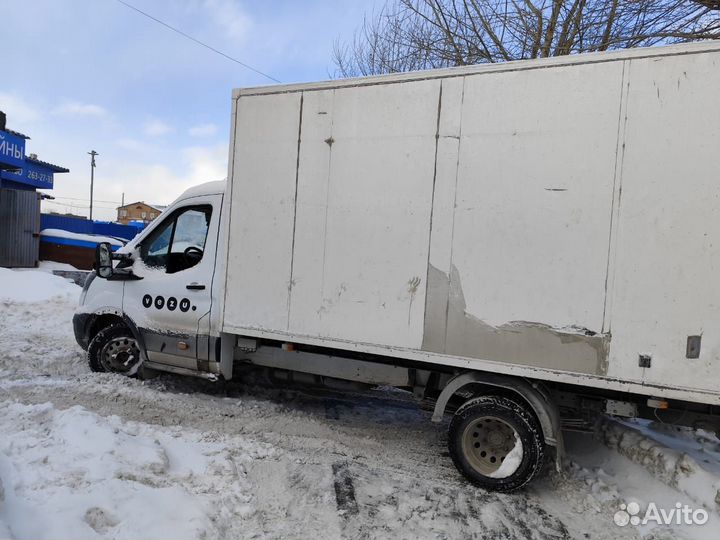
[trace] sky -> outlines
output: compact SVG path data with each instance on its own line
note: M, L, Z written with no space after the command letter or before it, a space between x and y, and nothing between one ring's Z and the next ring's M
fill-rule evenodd
M70 173L55 175L55 189L46 191L57 198L52 202L43 202L43 209L87 215L89 203L90 150L97 150L93 218L114 220L123 195L126 203L142 200L152 204L168 204L193 184L226 178L232 88L272 84L269 80L177 34L114 0L0 0L0 33L3 42L0 81L0 109L7 114L7 127L30 136L25 153L38 153L38 158L70 169ZM127 0L125 1L235 58L285 83L329 79L333 74L332 50L335 39L348 39L379 0Z

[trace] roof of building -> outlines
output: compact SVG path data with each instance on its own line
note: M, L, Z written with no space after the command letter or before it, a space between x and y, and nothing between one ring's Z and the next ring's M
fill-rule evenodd
M29 156L25 156L25 161L39 165L40 165L49 169L56 173L68 173L69 169L55 165Z
M28 140L32 139L28 136L19 132L6 128L5 127L4 131L13 135L23 138L27 140Z
M131 207L131 206L141 204L162 212L168 206L164 205L159 205L147 203L144 201L136 201L131 203L130 203L120 206L117 207L118 211L120 209Z

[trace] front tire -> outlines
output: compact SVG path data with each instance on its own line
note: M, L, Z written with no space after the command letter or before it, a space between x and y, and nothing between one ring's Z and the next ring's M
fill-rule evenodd
M481 396L468 401L456 412L450 424L448 442L450 455L457 469L474 484L491 491L508 492L516 490L526 485L542 470L545 457L545 444L540 425L529 407L522 402L500 396Z
M88 348L88 363L91 370L95 372L111 372L131 376L136 374L142 362L142 356L137 342L129 329L124 324L113 324L99 331L91 341Z

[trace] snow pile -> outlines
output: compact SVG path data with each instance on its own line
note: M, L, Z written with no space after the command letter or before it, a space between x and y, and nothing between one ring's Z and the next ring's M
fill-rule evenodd
M12 302L0 299L0 387L5 387L9 379L16 380L19 384L29 378L43 377L48 383L54 380L48 377L59 376L74 376L89 372L85 354L75 341L72 325L72 319L78 300L79 287L64 279L47 272L29 271L25 272L12 272L18 274L28 274L32 281L24 290L13 290L19 297L30 294L36 294L45 279L73 294L56 296L39 302ZM5 289L1 287L3 273L0 277L0 298ZM4 391L0 389L0 397Z
M115 246L122 246L125 244L117 238L99 235L90 234L76 233L59 229L43 229L40 233L41 237L49 237L69 239L96 243L107 242Z
M78 406L62 411L53 408L52 404L24 405L7 401L0 404L0 483L4 494L0 499L0 537L7 538L215 538L223 536L223 515L231 506L235 521L253 513L251 484L244 474L244 464L269 453L260 445L230 445L178 427L173 429L123 421L117 417L103 418Z
M568 474L585 485L585 494L572 501L577 511L587 514L594 512L608 517L608 529L620 533L634 528L642 538L661 540L681 539L696 540L716 540L720 524L720 516L715 510L715 503L711 506L703 505L709 514L709 521L704 525L669 524L665 525L652 522L619 528L613 522L613 515L631 502L637 503L643 516L651 503L664 510L673 510L677 503L686 504L694 508L704 507L695 497L666 483L655 473L660 470L660 466L650 466L650 462L661 459L663 452L658 444L654 445L656 451L646 454L645 466L640 466L618 449L596 443L591 434L571 433L565 433L568 456ZM622 445L627 448L632 440L639 445L646 446L643 442L632 437L630 430L617 423L615 428L610 428L625 441Z
M55 261L39 261L38 266L38 270L39 270L51 273L56 270L65 271L79 271L79 269L67 263L63 263Z
M516 431L514 434L515 438L515 445L507 455L498 469L488 476L492 478L507 478L516 472L522 462L523 456L523 445Z
M720 511L720 441L712 435L706 432L666 425L657 425L648 421L638 420L633 422L608 421L602 425L601 432L602 440L610 448L616 450L634 462L644 467L662 482L678 490L696 503L716 512Z
M77 301L81 288L65 278L53 275L45 271L34 270L16 271L0 267L0 302L43 302L55 297L63 297Z

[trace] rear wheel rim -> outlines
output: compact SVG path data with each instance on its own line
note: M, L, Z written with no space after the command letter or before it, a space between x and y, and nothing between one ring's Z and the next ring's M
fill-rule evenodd
M471 467L483 476L489 476L498 470L504 460L516 444L516 431L509 423L495 416L484 416L473 420L467 425L462 434L461 440L463 453Z
M130 374L134 373L141 361L141 355L135 339L123 336L110 340L102 349L100 355L100 359L103 366L107 371L119 373Z

